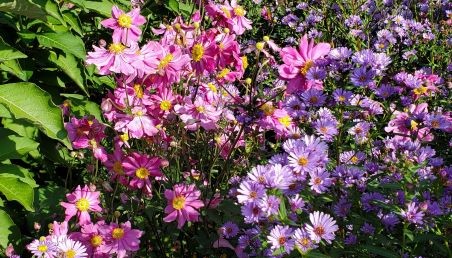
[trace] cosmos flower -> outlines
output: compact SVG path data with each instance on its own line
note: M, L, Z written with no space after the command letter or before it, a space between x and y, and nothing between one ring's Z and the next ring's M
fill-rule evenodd
M139 250L139 246L140 242L139 238L142 236L143 232L136 229L132 229L130 221L125 222L120 224L112 223L103 225L99 227L99 231L105 242L105 248L111 255L116 254L118 258L122 258L127 257L127 252L131 251L135 251Z
M194 184L189 185L183 184L177 184L173 186L173 190L166 189L164 194L168 204L164 212L168 215L162 219L166 222L171 222L177 220L179 230L188 221L198 221L199 217L199 209L204 207L204 203L200 199L201 192L197 190Z
M129 155L128 157L123 160L122 166L124 170L125 174L131 177L130 186L138 188L150 187L151 183L150 178L153 177L159 177L163 175L160 170L161 162L160 158L134 152Z
M101 192L92 191L86 184L82 189L79 184L74 192L66 195L68 202L63 202L59 203L65 208L66 221L68 221L74 216L78 216L78 223L81 225L87 224L91 222L89 212L101 212L102 208L99 206L100 202L99 197Z
M125 13L116 6L112 6L112 18L107 19L102 21L101 23L104 27L109 28L114 30L112 38L114 42L120 42L123 44L128 45L132 42L136 42L139 38L142 32L139 28L139 26L143 25L146 21L145 17L140 15L140 9L138 8L133 9L131 12Z

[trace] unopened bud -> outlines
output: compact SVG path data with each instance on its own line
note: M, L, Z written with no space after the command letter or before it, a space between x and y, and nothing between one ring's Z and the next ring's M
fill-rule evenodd
M224 33L229 34L230 32L229 28L224 28Z
M122 215L121 214L119 211L115 211L114 214L115 217L118 218Z
M258 49L260 51L264 49L265 42L259 42L257 43L256 44L256 49Z
M252 83L252 79L250 78L246 78L245 81L246 84L249 85Z
M36 231L39 231L41 229L41 225L37 222L36 223L35 221L33 226Z
M270 40L269 36L264 36L263 39L264 42L268 42Z

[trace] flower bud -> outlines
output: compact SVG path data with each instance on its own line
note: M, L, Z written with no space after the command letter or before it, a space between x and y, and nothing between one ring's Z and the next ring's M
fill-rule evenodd
M265 42L259 42L257 43L256 44L256 49L258 49L260 51L264 49Z
M264 36L263 39L264 42L268 42L270 40L269 36Z

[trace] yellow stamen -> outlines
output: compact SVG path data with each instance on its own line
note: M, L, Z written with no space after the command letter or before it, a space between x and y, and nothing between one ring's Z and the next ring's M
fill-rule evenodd
M112 237L115 239L119 239L123 238L124 234L124 230L121 228L117 228L113 229L112 233Z
M198 43L194 45L191 52L192 53L192 57L193 61L198 62L201 60L204 55L204 47L200 44Z
M163 111L169 111L171 109L172 105L170 101L168 100L165 100L161 101L160 105L160 109Z
M65 252L65 257L68 258L74 258L76 255L76 251L72 250L74 249L70 249Z
M234 14L238 16L240 16L240 17L245 15L245 11L244 10L241 6L236 6L238 7L234 8Z
M102 236L98 235L94 235L91 239L90 242L93 247L97 247L101 245L103 241L103 240Z
M305 76L310 68L314 65L314 62L311 60L307 60L303 66L300 70L300 73Z
M184 208L185 204L185 197L181 196L177 196L173 199L172 204L173 208L177 210L182 210L180 209Z
M146 179L148 178L150 174L148 170L145 168L141 167L139 168L135 171L135 175L139 178L142 179Z
M304 166L307 165L308 161L308 159L304 157L302 157L298 159L298 163L300 166Z
M132 24L132 19L129 15L125 14L121 14L118 19L117 21L119 25L120 26L124 28L130 28Z
M285 127L288 127L291 123L291 118L287 115L279 118L278 117L278 121Z
M134 87L135 93L137 97L141 99L142 97L143 99L144 94L143 89L140 84L135 84Z
M76 208L80 211L85 211L89 210L90 206L90 205L89 201L85 198L80 198L76 203Z
M109 50L110 52L115 54L119 54L123 52L124 51L126 47L120 43L112 43L111 45L110 43Z
M271 116L274 112L275 109L272 104L269 103L265 103L260 109L263 111L266 116Z
M162 59L161 60L158 66L158 69L161 70L166 68L173 59L174 58L172 54L170 54L172 53L168 54Z

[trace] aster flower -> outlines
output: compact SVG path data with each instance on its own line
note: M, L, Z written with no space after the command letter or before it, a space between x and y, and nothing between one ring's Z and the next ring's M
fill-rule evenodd
M159 177L163 175L161 171L160 172L161 160L157 157L151 157L148 155L134 152L130 154L127 158L125 158L122 164L125 174L131 177L130 185L137 188L150 187L151 183L150 181L150 177Z
M274 250L281 248L284 248L284 252L288 253L288 254L293 250L295 242L293 238L292 240L293 229L289 228L289 226L283 226L277 225L270 231L270 235L267 238L271 245L271 249Z
M58 249L58 248L52 241L48 240L44 237L41 237L38 241L38 239L33 240L30 244L29 243L26 247L33 255L37 257L52 258L57 257Z
M310 221L312 225L306 225L306 229L312 240L318 243L323 238L327 243L331 244L331 242L335 237L335 233L338 229L336 222L330 215L317 211L315 211L309 215Z
M231 238L235 237L238 233L239 231L239 227L233 222L229 221L224 224L223 225L220 229L221 234L226 238Z
M372 69L368 69L364 67L359 67L361 68L356 68L352 73L350 79L353 85L361 87L367 87L373 81L375 74L375 73Z
M324 140L330 142L333 140L334 136L338 134L338 130L337 127L338 123L336 119L335 118L333 119L324 118L314 121L313 124L312 124L318 135L320 133L320 137Z
M259 220L265 217L265 216L264 212L260 208L257 203L258 202L246 202L241 208L241 213L244 218L245 223L255 223L259 222Z
M201 200L199 200L201 193L194 184L189 185L181 184L177 184L173 186L173 190L166 189L164 195L167 200L168 204L164 212L168 215L162 219L166 222L171 222L177 220L179 230L188 221L198 221L199 215L199 209L205 205Z
M303 254L310 250L313 249L317 248L317 245L311 239L308 233L305 229L301 228L297 228L294 232L292 237L295 241L295 244L297 248L299 248Z
M131 42L136 42L142 33L138 26L143 25L146 21L145 17L140 15L140 9L138 8L133 9L131 12L125 13L116 6L112 6L112 18L107 19L102 21L101 23L104 27L109 28L114 30L112 38L114 42L120 42L128 46Z
M66 195L69 202L63 202L59 203L65 208L66 221L68 221L74 216L78 216L78 223L81 225L87 224L91 222L89 211L96 212L101 212L102 208L99 206L100 202L99 197L101 192L91 191L86 184L82 189L79 184L74 192Z
M265 195L265 190L263 186L264 185L250 181L246 181L245 179L240 185L238 191L237 199L239 203L257 202L257 201Z
M325 192L332 183L332 179L328 176L330 175L327 171L318 168L308 172L310 176L309 185L311 186L311 190L315 191L317 193L321 193Z
M281 201L279 197L272 195L265 195L265 196L261 198L258 202L258 206L267 217L270 217L279 213L279 209L280 203Z
M86 251L86 248L81 242L73 240L69 238L65 238L64 240L58 243L59 252L62 258L83 258L88 257L88 255Z
M119 224L113 223L108 225L104 225L99 228L99 231L105 241L105 248L111 255L116 254L118 258L122 258L127 257L127 252L139 250L139 246L140 242L139 238L142 236L143 232L136 229L132 229L130 221L125 221L127 222Z
M289 160L289 165L297 174L295 175L299 176L304 177L307 173L315 168L318 164L318 156L314 153L310 151L305 147L299 146L295 146L295 148L290 152L289 153L288 162Z
M295 48L289 47L283 48L280 53L282 59L284 63L278 68L279 74L281 78L288 81L287 92L288 94L298 91L305 91L313 87L320 89L324 87L320 84L316 84L306 79L306 75L309 69L313 66L315 61L327 55L330 50L330 45L327 43L320 43L315 46L313 41L308 41L306 34L302 39L298 48L298 52Z
M416 224L422 225L423 223L424 212L422 210L418 211L419 208L416 205L416 203L412 202L407 205L407 209L401 211L401 216L411 223Z

